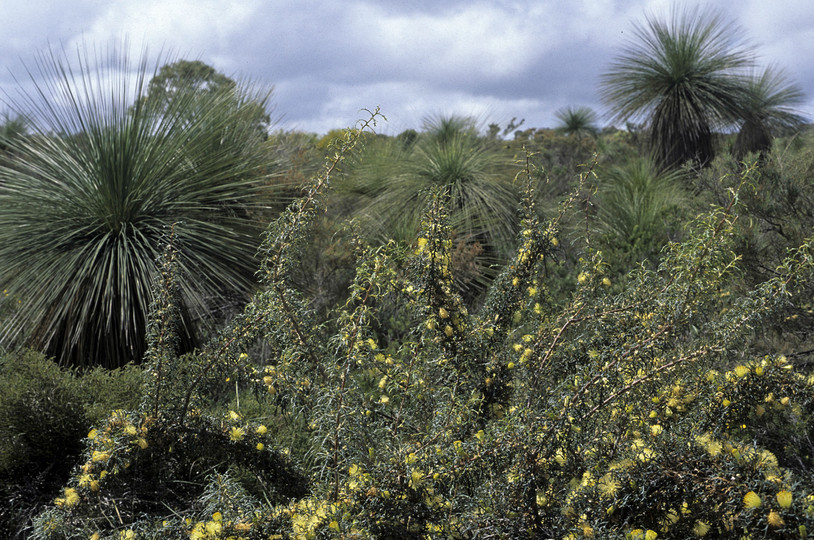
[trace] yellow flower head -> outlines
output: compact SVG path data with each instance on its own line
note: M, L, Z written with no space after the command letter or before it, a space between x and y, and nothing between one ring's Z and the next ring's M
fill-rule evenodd
M441 307L439 310L439 316L441 319L445 319L449 317L449 313L448 312L445 308Z
M258 435L264 435L266 432L267 434L267 427L264 425L260 425L255 430Z
M260 443L257 443L256 448L258 451L262 451L264 449L264 445L262 442L258 442Z
M587 281L588 277L588 276L585 272L581 272L578 276L577 279L578 283L583 284Z
M768 522L771 527L777 528L785 526L785 523L781 515L777 511L771 510L768 516Z
M756 508L761 506L762 502L760 496L753 491L749 491L744 497L743 501L746 508Z
M786 509L790 508L792 503L792 499L793 497L791 491L784 490L777 493L776 498L778 503L781 508Z
M699 537L704 537L708 533L710 529L710 525L702 521L696 521L695 525L693 529L694 534Z
M245 435L245 430L240 427L233 427L230 431L230 441L239 441L243 439Z
M97 451L93 451L91 458L92 461L95 462L107 461L111 455L107 452Z

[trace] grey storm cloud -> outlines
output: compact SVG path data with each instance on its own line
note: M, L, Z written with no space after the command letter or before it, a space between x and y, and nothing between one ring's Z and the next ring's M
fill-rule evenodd
M694 3L664 0L455 0L373 1L351 0L322 1L310 0L143 0L135 3L126 0L53 2L11 0L0 23L0 90L12 94L16 85L27 77L21 65L31 65L36 53L55 46L70 50L83 46L103 46L128 38L136 55L146 46L150 54L168 53L177 58L200 59L228 75L275 88L273 100L280 128L321 132L355 123L361 109L379 106L390 121L383 129L392 132L419 127L425 117L440 114L470 114L486 122L506 123L513 117L525 118L527 127L553 126L555 110L568 105L589 106L602 113L597 80L630 36L634 23L649 13L666 13L674 6ZM733 4L725 0L715 0L704 4L714 4L738 26L765 62L782 65L808 96L802 112L811 115L814 93L814 66L807 60L814 56L814 4L807 0L779 0L771 4L754 0Z

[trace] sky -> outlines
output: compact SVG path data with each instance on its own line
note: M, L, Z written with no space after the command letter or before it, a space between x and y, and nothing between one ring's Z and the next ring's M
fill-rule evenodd
M674 0L221 0L0 0L0 99L24 87L37 55L57 48L73 53L79 48L103 48L127 40L137 57L144 51L157 62L181 59L203 61L226 75L265 88L273 87L272 102L276 129L322 133L355 124L364 115L363 110L378 107L387 118L376 130L393 135L407 129L420 129L426 119L453 114L475 117L483 127L494 122L504 127L515 117L525 120L524 127L554 127L557 123L555 113L565 107L591 107L601 115L607 111L600 98L599 79L632 37L633 26L649 16L665 15L676 6L697 6L695 2ZM812 0L711 0L701 4L718 10L739 29L737 35L757 56L761 65L778 64L806 95L800 110L810 120L814 115L814 8Z

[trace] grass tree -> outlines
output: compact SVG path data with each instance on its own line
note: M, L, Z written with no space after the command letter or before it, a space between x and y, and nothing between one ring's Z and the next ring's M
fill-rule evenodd
M599 132L597 125L598 118L596 112L588 107L574 107L571 106L558 110L555 115L559 122L557 130L567 135L573 135L578 139L585 137L596 137Z
M369 199L362 213L380 238L393 237L399 240L412 241L420 229L423 212L438 189L445 194L453 236L460 262L474 271L468 275L481 284L489 266L499 260L514 242L517 219L517 190L513 184L510 164L501 151L478 134L475 122L471 118L452 116L429 119L414 144L406 147L398 140L370 146L350 173L346 185Z
M247 210L253 204L267 166L262 144L248 118L258 104L265 106L269 94L231 88L218 93L180 92L161 109L143 99L151 76L156 74L144 53L137 62L113 48L106 51L79 49L73 60L65 51L43 53L29 70L33 85L10 98L14 108L31 120L31 136L11 141L14 160L0 166L0 282L21 303L0 334L3 344L26 343L73 364L118 365L141 358L144 351L146 316L152 298L151 285L158 271L155 262L172 232L179 252L179 283L185 314L183 341L193 338L193 321L224 298L245 296L253 288L258 235Z
M651 149L663 166L675 166L690 160L706 164L713 156L713 132L722 127L734 125L741 117L749 95L742 71L753 63L752 55L737 41L743 32L725 21L717 11L696 9L685 10L674 9L669 20L653 17L646 18L644 24L635 25L632 39L602 77L602 98L609 107L614 122L646 122Z
M806 120L793 108L802 102L803 94L799 86L790 81L784 71L775 66L769 66L747 80L747 98L744 104L743 121L735 142L734 151L736 157L741 158L750 152L764 152L770 150L773 137L777 134L800 128Z
M687 196L682 187L682 172L678 170L660 170L652 158L637 158L625 164L614 166L599 174L601 180L597 195L599 207L598 216L598 227L612 246L635 258L654 256L671 238L678 227L677 211L687 206Z

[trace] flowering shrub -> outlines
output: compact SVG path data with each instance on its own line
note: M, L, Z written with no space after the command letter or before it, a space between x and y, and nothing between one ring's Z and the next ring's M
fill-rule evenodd
M752 327L770 320L812 276L814 239L790 253L771 279L742 295L729 294L727 283L739 266L732 244L737 191L728 205L695 219L684 242L669 245L659 268L633 270L626 290L615 295L601 253L586 249L572 278L572 293L563 301L547 293L547 277L560 246L557 226L579 196L572 195L547 224L537 220L531 188L523 199L524 216L516 253L492 284L483 306L471 312L454 288L446 193L437 191L415 244L408 248L391 243L373 249L354 237L356 272L347 301L328 324L318 325L289 280L331 177L361 132L349 130L327 168L268 230L261 248L263 287L239 315L200 351L180 357L174 353L174 324L178 318L173 277L175 251L170 237L152 312L145 372L148 388L139 411L117 411L88 435L83 464L49 509L36 517L36 538L583 538L663 538L744 536L805 537L814 527L813 447L814 377L781 355L753 356L747 344ZM380 305L408 320L410 331L386 343L374 330ZM224 411L215 398L224 385L235 386L234 408ZM255 365L249 352L258 340L271 352L269 365ZM267 399L273 414L248 416L247 395L256 403Z

